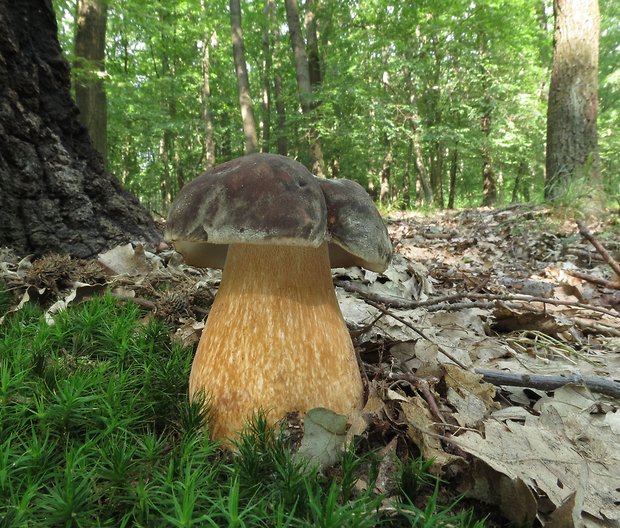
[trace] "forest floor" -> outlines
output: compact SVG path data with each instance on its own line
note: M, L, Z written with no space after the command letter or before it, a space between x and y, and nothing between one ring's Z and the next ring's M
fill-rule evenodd
M620 219L616 212L603 222L587 224L559 218L543 207L515 206L502 209L481 209L425 214L391 214L387 225L396 250L392 265L383 275L355 268L333 270L338 298L364 367L368 391L366 408L352 419L344 438L380 452L376 492L388 497L394 485L390 478L392 463L420 455L430 461L429 472L442 477L449 496L464 495L466 505L488 504L496 516L525 527L546 522L553 526L611 526L620 524L620 303ZM157 255L126 245L102 254L97 261L81 261L53 255L37 260L17 258L9 249L0 253L0 278L13 294L10 314L33 302L42 305L50 325L63 309L107 290L123 301L130 300L173 327L173 340L190 347L196 345L220 278L220 272L186 267L171 250ZM303 427L303 418L290 418L289 432Z

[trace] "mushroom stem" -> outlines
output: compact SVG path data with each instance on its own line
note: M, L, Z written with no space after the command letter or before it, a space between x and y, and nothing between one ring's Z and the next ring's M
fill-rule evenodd
M351 339L339 307L332 282L327 243L317 248L237 244L229 248L220 288L211 310L193 362L189 385L190 398L203 391L211 406L211 435L216 438L234 437L258 409L266 411L271 422L283 418L290 410L303 412L316 407L325 407L342 414L348 414L362 405L363 387Z

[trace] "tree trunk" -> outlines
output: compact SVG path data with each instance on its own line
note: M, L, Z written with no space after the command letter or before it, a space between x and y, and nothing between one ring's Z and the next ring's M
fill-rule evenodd
M391 185L392 152L391 147L391 142L388 141L386 145L386 152L384 156L380 177L380 183L379 202L385 205L389 202L390 197Z
M413 155L413 143L410 139L408 145L405 163L405 168L403 177L402 196L403 199L402 204L402 209L408 209L411 204L411 170Z
M456 189L456 183L458 168L458 147L455 145L452 150L451 154L450 163L450 175L449 190L448 209L454 209Z
M296 74L302 112L310 117L309 130L308 129L310 154L312 165L311 170L316 176L325 177L326 173L325 166L321 144L315 121L315 116L312 115L313 107L312 87L310 77L309 65L301 32L299 13L297 4L297 0L285 0L285 5L291 43L295 59L296 69Z
M215 151L214 128L213 114L211 110L210 68L210 51L212 38L205 34L204 38L202 64L202 117L204 129L204 142L203 146L204 152L205 165L207 169L215 166Z
M273 68L274 74L274 93L276 117L276 129L277 135L276 139L277 153L284 156L288 156L288 141L286 129L286 109L284 99L282 76L280 73L282 66L276 59L276 63ZM272 27L273 31L274 49L274 55L276 58L275 48L280 40L280 32L278 24L274 23Z
M261 152L269 152L271 120L271 95L270 84L272 64L272 28L274 24L275 12L274 0L266 0L264 8L264 24L262 36L263 58L262 68L261 105L262 114L261 125L262 136L261 147Z
M431 205L434 201L433 196L433 190L430 184L430 181L424 160L418 129L414 125L413 137L412 141L413 145L415 165L417 173L417 182L422 192L417 192L417 202L421 202L422 195L424 197L424 201L427 205ZM416 185L416 191L418 191L418 185Z
M558 198L574 178L585 177L596 187L599 182L600 165L598 151L597 123L598 103L598 55L600 24L598 0L554 0L555 23L553 67L549 95L547 119L547 140L545 198L552 200Z
M306 13L304 18L304 22L306 33L308 62L309 68L310 83L312 87L318 86L322 83L323 77L321 65L321 61L318 44L318 35L315 10L316 9L317 0L306 0Z
M242 33L240 0L230 0L230 9L233 51L239 95L239 99L245 139L245 153L249 154L258 151L258 145L254 115L244 50L244 42Z
M433 193L434 202L437 207L443 209L444 205L443 180L443 149L441 143L436 140L432 142L432 151L430 159L430 181Z
M491 127L491 118L490 111L487 111L481 120L481 126L484 138L483 140L482 153L482 167L483 195L482 206L491 206L495 204L497 200L497 192L489 142L489 138Z
M79 257L91 257L108 248L132 240L142 240L152 245L162 239L150 216L129 193L123 190L117 180L105 171L101 156L95 150L84 127L79 123L77 107L71 99L69 67L62 55L57 38L56 20L50 0L0 0L0 25L3 29L0 43L0 184L0 243L16 249L20 253L42 254L52 251L66 253Z
M77 0L77 9L75 43L75 58L74 69L76 103L80 111L80 121L88 129L93 145L103 158L105 164L107 155L107 108L106 95L103 78L105 70L105 45L107 18L107 4L105 0Z

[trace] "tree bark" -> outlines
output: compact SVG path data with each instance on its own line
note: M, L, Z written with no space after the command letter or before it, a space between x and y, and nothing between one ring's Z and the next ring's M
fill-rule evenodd
M215 151L214 128L213 114L211 110L210 65L210 52L212 39L209 35L205 35L204 38L202 64L202 117L205 135L203 144L205 165L207 169L215 166Z
M483 135L482 158L482 167L483 195L482 206L491 206L495 204L497 200L497 191L491 156L491 152L489 142L489 138L491 127L491 111L487 110L481 120L481 126Z
M456 144L452 149L450 160L450 179L449 186L448 209L450 210L454 209L456 190L456 183L458 168L458 147Z
M261 142L261 152L269 152L270 148L271 110L271 87L270 83L272 66L272 53L273 49L272 40L272 28L274 24L275 12L274 0L266 0L264 7L264 24L262 36L263 59L262 68L261 107L261 112L262 116L261 123L261 129L262 133Z
M129 193L123 190L117 180L105 171L102 159L92 145L86 129L79 121L77 108L70 95L69 67L62 55L57 36L56 20L50 0L0 0L0 88L0 244L10 246L20 253L42 254L54 251L87 258L113 246L133 240L154 244L162 239L150 216Z
M310 83L313 88L322 84L323 76L321 65L321 60L318 43L318 34L316 18L316 14L317 0L306 0L306 13L304 18L304 22L306 33L308 62L309 68Z
M274 81L274 93L276 117L276 139L277 153L284 156L288 156L288 140L286 130L286 109L284 99L283 85L281 71L282 66L275 52L275 48L280 40L280 30L278 24L274 23L272 27L273 31L274 50L275 64L273 65Z
M233 54L239 93L239 99L245 139L245 153L248 154L258 151L258 144L254 114L246 63L242 30L240 0L230 0L230 7L231 25L233 48Z
M105 0L77 0L77 8L75 42L75 57L74 70L76 103L80 111L80 121L88 130L94 146L106 162L107 152L107 103L104 83L105 63L105 44L107 20L107 4Z
M555 24L553 66L549 95L547 119L547 140L545 198L553 200L560 196L573 179L580 177L587 178L595 187L599 184L600 168L598 149L597 117L598 109L598 58L600 19L598 0L554 0Z
M296 65L296 74L302 112L310 117L309 130L308 129L310 154L312 165L311 170L316 176L325 177L326 173L325 165L322 148L313 113L313 100L312 87L310 77L309 65L301 32L300 20L297 0L285 0L285 5L290 38Z

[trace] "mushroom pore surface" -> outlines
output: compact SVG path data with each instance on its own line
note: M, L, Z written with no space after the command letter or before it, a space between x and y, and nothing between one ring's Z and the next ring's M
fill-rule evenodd
M342 414L348 414L362 405L363 387L351 339L339 307L332 283L327 244L323 243L319 248L305 247L234 244L229 247L220 288L211 310L193 362L189 383L190 398L203 392L211 407L211 435L216 438L234 437L258 409L267 412L272 423L291 411L303 412L316 407L325 407Z

